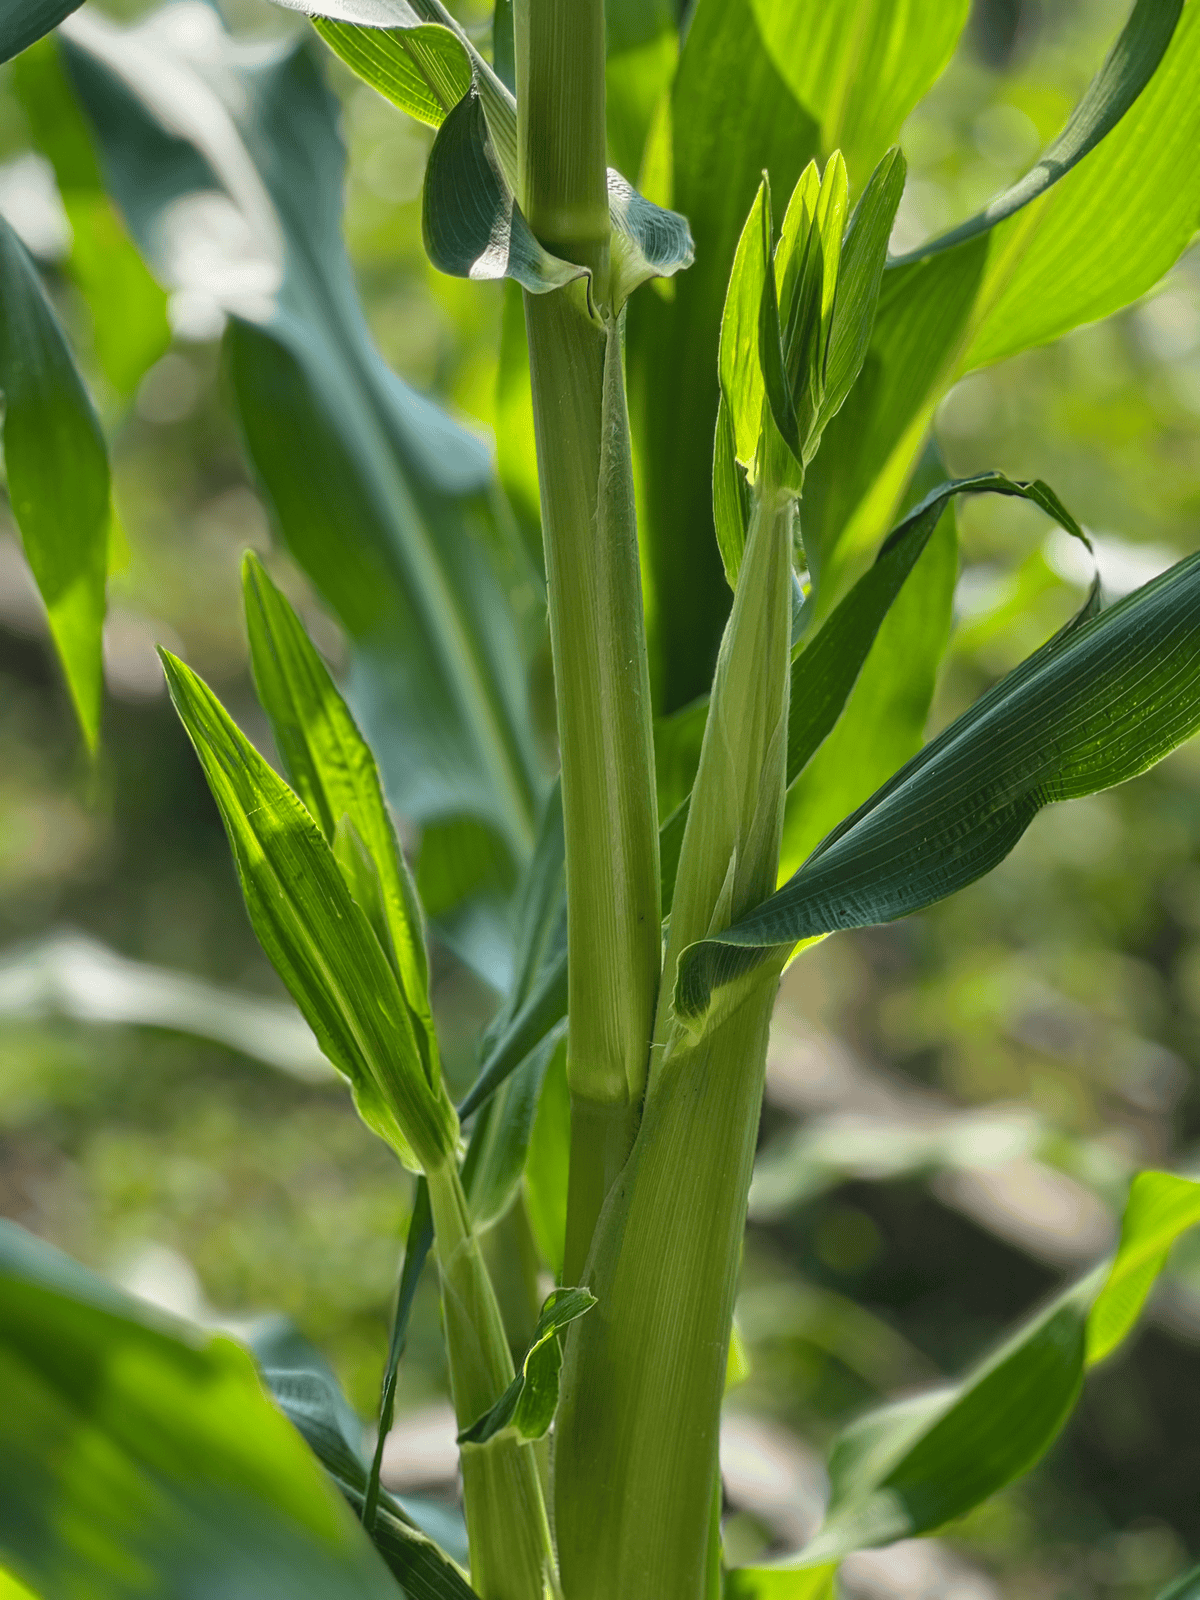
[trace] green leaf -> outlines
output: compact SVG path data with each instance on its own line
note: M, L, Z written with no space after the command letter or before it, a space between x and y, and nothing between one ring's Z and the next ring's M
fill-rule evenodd
M536 1044L520 1065L508 1074L498 1088L486 1098L476 1118L462 1174L473 1223L478 1231L497 1221L507 1211L522 1177L546 1073L560 1046L566 1047L566 1022L564 1017Z
M934 902L973 882L1004 859L1043 805L1096 792L1144 772L1200 727L1200 557L1193 555L1095 618L1070 626L984 696L827 837L791 880L738 925L695 947L683 958L677 1000L686 1016L703 1014L712 988L801 939L842 928L893 920Z
M861 383L827 437L806 485L808 552L826 591L821 608L832 606L856 563L886 527L942 396L964 372L1058 337L1079 324L1109 315L1149 290L1191 241L1200 204L1200 175L1189 155L1200 139L1200 103L1194 89L1200 69L1200 13L1186 7L1176 27L1177 0L1138 0L1121 36L1064 132L1021 184L1001 197L963 232L934 242L887 270L871 350Z
M698 0L692 9L654 163L671 181L648 190L653 199L686 215L696 242L696 266L677 280L670 301L653 294L635 297L630 306L627 342L631 414L640 469L639 527L651 630L651 673L657 711L671 713L708 689L729 603L712 529L712 451L718 407L718 347L725 292L745 219L766 168L777 195L789 195L808 161L842 147L855 190L893 142L905 117L943 68L967 13L964 0L941 5L897 7L891 0Z
M369 1474L360 1451L361 1426L323 1358L285 1325L281 1336L278 1325L253 1342L265 1379L277 1404L305 1441L351 1508L362 1517ZM380 1489L371 1532L377 1551L411 1600L475 1600L475 1592L458 1566L411 1513L417 1508Z
M470 61L455 33L435 23L395 29L371 28L315 16L313 24L318 34L355 73L400 109L425 124L440 127L446 116L470 90L473 80Z
M641 170L645 144L656 110L669 86L678 56L677 10L669 0L609 0L605 7L606 41L606 119L609 149L619 170L636 175Z
M380 943L395 968L434 1087L439 1075L437 1044L428 991L429 974L421 910L415 887L388 814L375 761L331 677L291 607L252 552L243 561L244 601L255 685L292 784L331 846L344 819L350 823L378 880L382 925Z
M521 1439L541 1439L549 1430L557 1404L562 1359L559 1335L567 1325L590 1310L598 1301L586 1288L559 1288L552 1291L543 1304L522 1369L492 1408L459 1434L459 1445L482 1444L504 1430L512 1428Z
M781 1566L749 1569L737 1576L733 1596L791 1596L785 1573L827 1569L855 1550L927 1533L962 1515L1035 1465L1058 1435L1078 1396L1087 1364L1105 1354L1127 1334L1173 1239L1200 1218L1200 1184L1168 1174L1144 1171L1134 1179L1123 1223L1121 1246L1111 1268L1100 1267L1056 1297L960 1381L871 1412L850 1425L836 1438L828 1457L831 1497L822 1528L799 1555Z
M725 1600L835 1600L837 1563L826 1565L800 1569L781 1567L774 1568L766 1567L733 1569L725 1574Z
M763 369L759 356L760 325L767 264L770 260L769 180L764 176L749 212L736 249L727 287L720 329L719 366L722 405L718 413L718 431L724 426L730 435L729 457L749 468L755 460L762 423ZM718 501L716 462L714 466L714 502ZM815 162L807 170L816 182ZM798 194L804 179L803 175L795 187ZM728 559L725 572L732 585Z
M53 29L80 4L82 0L8 0L3 16L0 20L0 63L5 62L26 49Z
M1159 1594L1156 1600L1196 1600L1200 1593L1200 1565L1184 1574Z
M96 357L107 379L121 396L129 397L148 368L163 355L170 341L165 294L146 268L105 189L89 131L66 78L57 41L48 38L24 53L14 65L13 82L29 123L32 144L51 161L73 240L67 265L91 312Z
M542 1260L557 1280L562 1274L565 1246L570 1136L570 1098L566 1072L566 1050L560 1047L552 1058L546 1074L530 1138L524 1173L524 1194L527 1217Z
M199 757L223 818L254 931L331 1061L350 1082L360 1116L415 1171L442 1165L455 1155L458 1119L441 1085L430 1082L400 985L362 909L353 899L331 850L306 808L242 734L208 687L182 663L165 651L162 656L172 698Z
M291 1600L300 1592L314 1600L395 1599L397 1588L302 1442L266 1398L249 1355L227 1339L210 1337L136 1304L10 1222L0 1222L0 1374L5 1400L0 1428L0 1558L33 1587L47 1594L103 1595L106 1600L133 1600L149 1593L246 1595Z
M1137 1319L1149 1291L1165 1263L1171 1245L1180 1233L1200 1221L1200 1183L1171 1173L1148 1171L1134 1177L1125 1211L1118 1250L1109 1275L1088 1319L1086 1360L1089 1366L1101 1360L1125 1338Z
M4 396L3 441L9 499L30 567L45 604L51 633L86 742L94 751L99 739L103 679L102 644L110 519L110 484L107 454L98 419L60 327L44 293L31 258L7 222L0 218L0 388Z
M346 696L377 755L389 796L400 815L419 823L468 816L488 830L513 863L530 851L543 778L528 705L526 669L509 599L487 546L505 537L494 519L494 481L487 447L389 372L366 327L340 232L344 154L337 132L338 106L322 82L313 47L272 50L252 67L208 11L195 15L208 31L204 47L238 89L230 102L222 100L168 27L119 29L84 11L67 29L69 73L98 135L114 195L152 268L169 285L177 280L166 221L220 194L250 242L258 291L230 296L230 274L217 273L212 293L231 315L226 335L227 369L243 438L255 472L289 548L353 642ZM187 94L189 143L173 133L175 92Z

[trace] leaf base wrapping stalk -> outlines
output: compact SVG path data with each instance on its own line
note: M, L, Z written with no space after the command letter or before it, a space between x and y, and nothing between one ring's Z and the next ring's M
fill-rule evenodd
M463 1445L461 1459L472 1585L482 1600L541 1600L556 1592L553 1547L534 1447L509 1434L501 1434L482 1445ZM468 1427L502 1395L514 1376L514 1368L495 1294L470 1222L467 1205L456 1168L450 1163L427 1174L441 1284L444 1323L455 1412L460 1428Z

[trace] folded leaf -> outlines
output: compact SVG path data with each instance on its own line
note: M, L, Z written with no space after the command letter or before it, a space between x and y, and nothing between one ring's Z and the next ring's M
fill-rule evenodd
M1050 1302L961 1381L871 1412L854 1422L835 1440L827 1460L832 1493L822 1528L796 1559L778 1566L748 1569L733 1579L733 1596L787 1597L809 1591L789 1588L786 1573L829 1570L854 1550L928 1533L963 1514L1033 1466L1050 1446L1073 1407L1083 1381L1089 1350L1111 1349L1131 1328L1142 1300L1176 1236L1200 1218L1200 1184L1164 1173L1144 1171L1134 1179L1123 1223L1121 1247L1110 1270L1102 1266ZM1126 1316L1123 1286L1139 1281L1137 1304ZM1138 1276L1151 1261L1154 1271L1143 1280Z
M459 1444L480 1445L510 1427L524 1440L541 1439L549 1430L557 1404L562 1359L559 1335L567 1325L590 1310L598 1302L586 1288L559 1288L552 1291L543 1305L521 1370L492 1408L459 1434Z
M827 837L790 881L734 927L689 949L681 962L676 1001L685 1017L702 1016L714 988L802 939L838 929L893 920L939 900L974 881L1003 860L1042 806L1107 788L1147 769L1200 728L1200 556L1192 556L1091 620L1070 627L999 683Z
M0 1423L0 1559L41 1594L105 1595L105 1600L134 1600L149 1593L261 1596L263 1600L293 1600L300 1593L315 1600L395 1600L398 1590L339 1497L294 1431L267 1400L249 1355L231 1342L181 1325L129 1299L12 1223L0 1221L0 1380L5 1398Z
M0 389L4 397L3 442L9 499L31 569L47 609L50 629L85 740L94 750L99 737L103 675L102 643L110 518L109 465L99 422L60 327L42 289L33 261L7 222L0 217Z
M458 1120L442 1086L431 1085L400 985L362 909L352 897L331 850L303 804L247 740L206 685L179 660L162 651L171 697L197 752L224 821L252 924L263 946L331 1061L349 1081L362 1119L411 1167L420 1171L454 1158Z
M5 62L27 48L55 27L80 4L82 0L9 0L0 19L0 63Z

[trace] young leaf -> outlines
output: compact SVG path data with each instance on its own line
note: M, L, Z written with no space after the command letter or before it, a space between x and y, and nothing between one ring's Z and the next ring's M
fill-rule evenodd
M344 820L349 822L377 879L382 915L381 946L393 962L436 1088L439 1073L436 1037L428 994L428 968L421 911L416 889L392 826L374 759L331 677L286 598L278 590L252 551L243 561L243 590L255 685L291 781L328 843L333 845ZM356 896L364 910L370 910L363 896Z
M4 398L3 440L9 499L29 563L45 604L51 632L86 743L94 750L99 737L103 675L102 644L110 519L109 463L99 422L61 330L42 289L32 260L8 223L0 217L0 385Z
M718 427L722 411L731 441L730 456L748 467L754 463L762 424L763 370L759 357L759 328L767 262L771 260L769 237L770 198L767 178L763 177L739 239L726 292L720 332L719 360L722 406L718 414ZM717 468L714 462L714 502L717 494Z
M80 4L82 0L8 0L0 21L0 64L23 51L53 29Z
M552 1291L543 1305L522 1369L492 1408L459 1434L459 1443L480 1445L506 1429L513 1429L523 1440L541 1439L549 1430L557 1404L562 1359L559 1335L568 1324L586 1313L598 1302L586 1288L559 1288Z
M431 1085L400 985L363 911L351 896L333 853L302 803L246 739L205 684L180 661L162 651L170 694L200 759L225 824L250 918L256 934L330 1059L349 1081L362 1119L415 1171L441 1165L454 1156L458 1121L443 1088Z
M945 897L980 877L1005 857L1043 805L1108 788L1149 768L1200 727L1200 556L1191 556L1101 614L1057 637L983 697L826 838L790 882L738 925L684 955L677 998L685 1016L702 1015L714 987L803 938L832 930L892 920Z
M356 74L405 113L436 129L469 91L473 81L470 61L456 34L436 23L391 29L368 27L315 16L312 24L319 35Z
M1123 1223L1121 1246L1110 1271L1102 1266L1059 1295L959 1382L871 1412L850 1425L834 1442L828 1460L831 1496L824 1523L808 1546L789 1563L744 1571L731 1587L734 1596L784 1597L808 1592L789 1588L786 1573L829 1569L853 1551L927 1533L966 1512L1036 1464L1057 1436L1079 1393L1091 1351L1106 1353L1131 1329L1138 1310L1175 1237L1200 1218L1200 1183L1157 1172L1143 1172L1134 1179Z
M249 1355L236 1345L173 1322L123 1295L10 1222L0 1222L0 1379L5 1399L0 1420L0 1558L41 1594L105 1595L106 1600L136 1600L148 1592L237 1595L251 1592L265 1600L396 1600L397 1588L309 1451L267 1399Z

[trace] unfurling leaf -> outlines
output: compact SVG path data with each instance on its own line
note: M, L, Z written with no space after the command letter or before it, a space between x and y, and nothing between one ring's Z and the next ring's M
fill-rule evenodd
M590 1310L598 1301L586 1288L559 1288L551 1292L543 1306L521 1370L492 1408L459 1434L459 1444L482 1444L509 1427L525 1440L540 1439L549 1430L557 1404L562 1358L559 1335L567 1325Z

